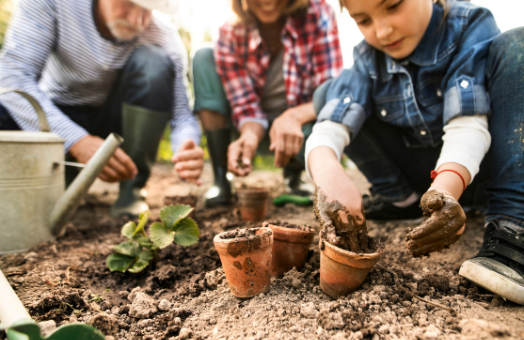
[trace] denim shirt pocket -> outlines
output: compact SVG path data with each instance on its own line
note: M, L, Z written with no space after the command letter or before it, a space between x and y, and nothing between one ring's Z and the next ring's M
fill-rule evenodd
M422 83L417 86L416 91L416 96L418 104L421 106L422 111L426 111L431 113L434 115L441 115L443 111L443 93L441 88L442 78L440 77L434 77L426 80Z
M405 113L405 100L404 96L400 95L394 96L385 96L374 99L374 110L377 117L383 121L397 125L394 123L400 124Z

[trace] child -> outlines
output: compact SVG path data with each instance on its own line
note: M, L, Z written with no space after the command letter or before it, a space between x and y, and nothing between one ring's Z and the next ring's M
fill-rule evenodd
M365 39L354 51L355 65L327 86L324 105L306 148L307 170L328 201L338 200L348 210L340 217L360 223L364 218L373 219L411 218L417 215L418 203L421 193L420 206L428 219L407 235L409 251L416 257L446 248L459 239L464 230L465 215L460 203L476 207L488 204L484 242L480 252L461 266L460 275L516 303L524 304L524 171L519 167L524 161L523 145L524 105L524 59L517 57L524 52L522 45L524 29L517 29L501 35L490 12L467 2L451 2L424 0L341 0L341 4L355 20ZM339 163L343 151L354 161L372 185L372 197L364 204L359 192ZM483 193L488 183L489 200ZM361 209L366 208L365 217Z

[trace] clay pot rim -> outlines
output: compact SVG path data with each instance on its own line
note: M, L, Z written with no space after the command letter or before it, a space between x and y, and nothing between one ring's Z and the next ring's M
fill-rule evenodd
M247 237L235 238L224 239L220 237L222 235L228 232L223 232L219 234L218 234L214 237L213 241L215 244L226 245L233 242L243 242L248 241ZM249 228L252 229L262 230L266 232L264 232L259 234L256 234L250 238L251 241L255 239L260 238L263 240L266 235L270 236L274 234L272 230L270 228L266 227L258 227L256 228Z
M273 236L275 240L283 241L290 243L311 243L313 240L315 234L315 230L311 231L306 231L298 229L284 227L269 223L265 223L264 226L272 229L275 228Z
M321 238L320 242L324 244L324 249L320 250L327 256L332 260L336 262L353 266L355 265L355 262L359 262L363 263L367 262L376 263L383 252L384 248L379 246L376 252L372 253L364 253L360 254L350 251L345 250L331 244Z

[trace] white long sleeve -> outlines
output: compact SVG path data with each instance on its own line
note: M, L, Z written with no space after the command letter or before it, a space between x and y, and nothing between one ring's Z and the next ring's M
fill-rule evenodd
M451 162L459 164L463 166L469 171L471 178L471 183L478 172L481 163L490 146L491 138L488 128L487 116L465 116L452 119L444 128L443 145L440 156L435 167L436 170L443 164Z
M316 148L322 146L326 146L332 149L335 153L338 159L341 159L344 148L350 143L349 127L343 124L337 123L327 120L314 125L312 133L306 143L305 155L306 173L312 179L308 165L308 158L311 151Z

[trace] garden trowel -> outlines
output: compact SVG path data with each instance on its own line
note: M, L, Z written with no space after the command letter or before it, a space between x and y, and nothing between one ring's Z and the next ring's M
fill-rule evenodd
M97 329L85 324L71 324L60 327L47 337L42 336L38 325L30 316L8 282L1 270L0 271L0 331L5 331L9 340L102 340L106 339Z

